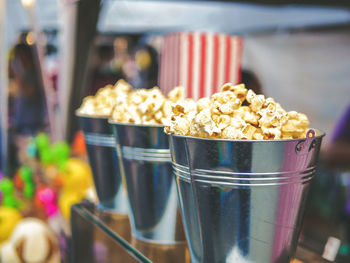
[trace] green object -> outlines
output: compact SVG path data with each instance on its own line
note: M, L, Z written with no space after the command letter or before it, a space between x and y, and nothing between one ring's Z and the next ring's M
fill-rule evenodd
M54 162L54 157L51 149L49 148L45 149L44 149L40 151L40 158L41 162L45 165L50 164Z
M8 207L19 208L20 205L18 200L14 197L14 187L13 183L10 179L6 178L3 178L0 182L0 191L2 192L3 196L3 201L2 205Z
M40 161L45 165L52 163L53 163L53 157L50 146L50 141L49 136L45 133L40 133L36 136L35 140L37 147L39 151Z
M37 151L37 146L34 138L31 138L27 146L27 147L26 151L28 156L32 158L35 158Z
M70 153L70 149L69 145L65 142L58 142L54 144L53 144L51 148L53 157L55 163L58 167L59 169L63 169L62 168L67 160L68 160Z
M22 179L26 182L32 182L33 180L32 174L33 174L31 169L27 166L23 166L20 168L20 172Z
M37 146L40 152L49 148L50 144L49 136L45 133L40 133L36 136L35 141Z
M24 187L23 192L25 197L29 199L31 199L32 198L34 194L35 188L33 180L33 173L31 169L27 166L22 166L20 169L20 175L24 182Z
M345 243L347 244L342 244L338 252L339 254L343 256L346 256L350 255L350 243Z
M30 183L26 183L28 184L25 184L23 191L24 195L27 199L31 199L34 196L35 188L34 184Z
M4 195L11 194L13 194L14 188L13 182L9 179L7 178L3 178L0 182L0 192L1 190Z

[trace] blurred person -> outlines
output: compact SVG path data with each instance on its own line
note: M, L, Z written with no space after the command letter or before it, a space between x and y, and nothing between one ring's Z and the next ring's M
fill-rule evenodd
M256 94L263 94L262 87L261 83L258 78L254 72L248 69L242 69L241 74L241 80L240 82L245 84L245 88L253 90ZM249 105L247 101L244 101L242 105L244 106L248 106Z
M323 153L323 161L329 168L339 170L350 172L350 106L349 104L345 111L337 123L334 129L330 144Z
M338 189L340 197L337 200L338 204L336 204L341 206L340 212L340 216L345 226L346 232L346 238L347 246L350 246L350 106L349 104L341 117L336 124L333 132L330 144L326 148L321 154L322 160L326 168L330 171L338 173L339 178L339 187Z
M124 37L116 37L114 41L113 40L114 58L113 63L116 65L113 65L117 68L121 69L124 64L125 64L129 57L128 51L129 47L129 45L128 40Z
M15 45L10 63L10 84L15 86L12 96L12 109L10 119L12 121L11 126L17 133L21 134L32 135L42 128L43 128L45 115L45 109L43 89L39 77L39 73L36 66L34 54L32 47L23 43Z
M103 44L96 47L97 58L96 63L92 70L91 87L87 90L87 95L94 95L98 89L109 84L114 84L118 80L125 77L121 69L122 68L115 67L113 63L114 55L115 57L113 46L107 44Z
M248 69L242 69L241 76L241 83L244 83L247 89L251 89L257 94L263 94L262 87L261 83L258 78L254 72Z
M158 57L159 55L155 48L151 46L146 44L147 45L141 45L136 48L135 55L135 62L137 67L137 71L136 78L134 81L134 87L137 88L149 89L157 86L158 80Z
M13 174L15 170L20 164L20 157L25 150L26 141L28 137L34 135L45 127L46 110L44 94L36 61L35 52L33 46L28 44L20 37L19 41L11 50L9 56L9 111L8 116L9 121L7 171L9 175Z

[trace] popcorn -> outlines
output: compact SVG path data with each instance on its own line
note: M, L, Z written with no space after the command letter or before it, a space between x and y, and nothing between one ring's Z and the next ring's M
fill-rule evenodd
M235 127L237 129L242 129L246 124L244 120L239 116L234 116L231 120L231 122L230 126Z
M87 97L83 99L83 102L81 107L78 111L80 114L93 115L95 114L95 104L96 104L95 100L93 96L87 96Z
M196 111L197 107L196 102L192 99L182 99L178 101L177 102L172 104L174 110L178 105L181 106L183 109L183 113L185 114L189 114L191 112Z
M250 107L253 112L258 112L256 111L260 110L263 105L265 101L265 99L264 95L256 95L253 90L249 90L246 96L246 99L249 104L250 102Z
M82 105L77 111L78 114L99 117L108 117L116 122L129 123L152 125L159 125L170 122L170 117L173 113L174 104L179 113L187 115L192 111L195 111L197 106L193 100L184 98L184 89L181 87L176 87L168 93L168 98L164 96L158 87L155 87L151 89L144 89L134 90L128 83L123 80L119 80L115 85L108 85L98 90L95 96L89 96L84 99ZM192 113L193 114L188 115L194 117L196 115ZM180 130L183 130L182 125Z
M264 136L264 140L265 138L268 139L281 139L281 132L280 128L268 127L264 127L260 128L262 129Z
M185 118L180 117L176 119L179 120L176 123L174 129L177 133L181 135L185 135L188 134L190 126L190 122Z
M203 125L203 126L208 124L212 122L211 114L210 109L204 109L196 115L195 120L194 120L196 124Z
M169 116L171 115L173 110L172 108L172 104L173 104L170 100L166 100L165 102L164 100L163 106L162 113L163 111L163 116Z
M240 130L235 128L235 127L230 126L226 128L222 131L222 138L229 139L242 139L244 136L243 132Z
M219 109L221 113L225 114L229 114L233 113L235 109L238 109L240 105L240 101L239 99L235 99L235 101L230 101L226 103L220 105L218 108Z
M248 90L246 89L244 84L239 84L241 85L237 85L233 86L233 91L237 98L241 100L242 103L245 100Z
M195 116L194 121L193 119L195 126L196 124L200 131L201 130L207 133L209 135L207 136L211 136L215 133L221 132L219 128L216 125L211 116L211 114L210 109L204 109Z
M120 101L125 101L127 94L131 91L131 87L128 83L123 80L119 80L115 85L108 85L98 90L95 96L88 96L84 98L81 107L77 110L77 114L98 117L108 117L111 115L114 108L116 104L122 102Z
M191 122L189 134L190 136L201 137L207 137L204 131L202 131L199 125L192 123ZM175 133L177 132L172 132ZM186 133L185 135L187 135Z
M261 129L259 128L258 127L252 137L253 140L262 140L264 139L264 135Z
M249 110L249 107L248 109L244 111L244 113L242 117L245 122L253 125L257 125L258 123L258 116Z
M168 93L168 98L170 101L175 103L175 102L179 101L179 100L184 98L184 91L183 87L176 87Z
M267 98L263 95L257 95L251 90L247 90L243 84L235 85L226 82L223 86L220 92L214 94L209 98L202 98L197 101L196 105L188 105L181 100L173 105L172 110L172 115L165 124L165 132L188 136L210 138L244 140L259 140L290 139L305 138L309 123L306 115L293 111L287 112L272 98ZM248 102L248 106L241 106L244 101Z
M199 112L207 108L211 108L211 107L213 103L213 101L209 98L205 97L200 99L197 101L197 111Z
M134 90L125 80L120 80L114 85L109 85L98 90L95 96L89 96L84 99L81 107L77 110L78 114L101 117L109 117L116 122L155 125L165 125L165 132L188 136L211 138L246 140L296 139L305 138L309 123L307 115L293 111L287 112L272 98L266 98L262 95L257 95L251 90L247 90L243 84L235 85L228 83L224 84L220 92L215 93L209 98L202 98L195 102L191 99L184 99L184 88L176 87L165 97L157 86L148 90L144 89ZM241 106L246 101L249 106Z
M287 113L288 119L281 129L283 133L284 138L288 138L288 139L296 137L304 137L306 136L307 128L309 124L309 121L306 115L301 113L298 113L294 111L291 111Z
M110 119L118 122L151 125L159 125L171 123L170 116L175 112L176 112L175 116L187 114L196 108L196 105L193 100L188 99L184 99L184 89L181 87L176 87L170 91L167 99L157 86L151 89L143 89L130 91L125 98L117 103ZM187 129L183 127L187 120L182 120L178 119L179 124L176 125L176 132L180 133L189 132L189 125Z
M228 115L221 115L217 117L215 121L219 129L223 129L230 125L231 123L231 117Z
M183 114L185 113L185 109L184 106L183 106L179 104L175 104L177 105L173 106L173 112L175 115L176 116L181 115L179 114Z
M228 83L224 84L221 90L224 91L229 91L233 92L235 96L243 102L245 99L248 91L246 89L244 84L234 85L231 83Z
M248 124L242 129L242 133L244 134L244 139L252 140L253 138L253 136L257 128L249 124Z
M212 95L212 99L220 104L224 104L230 102L236 102L239 106L238 105L237 109L240 105L239 101L238 103L239 100L235 95L233 92L229 91L221 91L223 92L219 92Z

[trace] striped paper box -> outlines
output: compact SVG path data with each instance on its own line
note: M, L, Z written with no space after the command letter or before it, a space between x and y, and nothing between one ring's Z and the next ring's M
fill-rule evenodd
M179 33L173 33L165 36L161 51L160 62L160 68L158 84L162 91L166 94L173 88L180 85L185 87L187 97L195 99L210 95L218 91L224 83L229 82L236 84L240 82L241 74L242 38L236 36L221 34L193 32L181 32Z

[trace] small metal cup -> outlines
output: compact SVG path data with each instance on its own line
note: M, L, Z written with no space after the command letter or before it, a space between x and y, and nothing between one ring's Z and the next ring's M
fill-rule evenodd
M124 124L112 122L113 129L118 141L117 150L122 173L123 181L127 190L130 209L130 218L132 230L132 235L139 240L161 244L175 244L181 242L185 242L185 237L180 213L178 207L176 187L175 179L172 174L172 170L168 137L163 131L163 126L155 126Z
M102 210L110 210L115 213L124 214L128 214L128 204L126 194L122 186L121 179L121 175L119 167L118 160L115 148L116 142L110 125L108 122L108 118L84 116L77 114L79 118L81 128L83 131L87 148L88 157L93 175L94 183L99 201L99 208Z
M322 138L325 134L310 129L306 139L263 141L254 141L207 139L174 135L170 135L170 142L173 166L176 178L181 210L192 261L211 263L221 262L268 263L289 262L294 255L296 248L304 212L304 207L310 181L314 175Z

